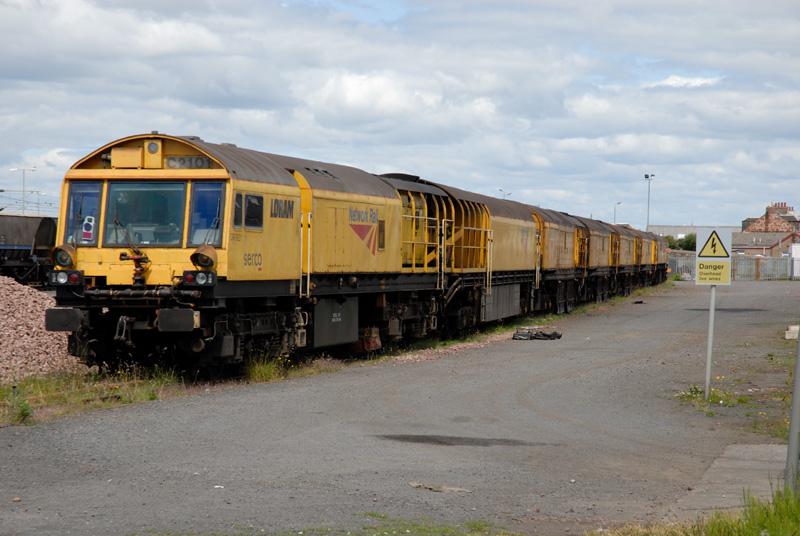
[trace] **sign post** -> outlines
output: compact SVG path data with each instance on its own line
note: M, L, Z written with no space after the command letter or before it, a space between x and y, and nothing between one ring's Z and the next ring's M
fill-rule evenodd
M725 233L712 228L698 228L696 238L696 285L711 285L708 330L704 397L707 402L710 395L710 387L716 302L716 287L720 285L729 286L731 282L731 232Z
M795 366L794 371L794 379L790 421L790 425L786 467L785 474L785 486L796 492L798 491L798 457L800 454L800 339L798 341Z

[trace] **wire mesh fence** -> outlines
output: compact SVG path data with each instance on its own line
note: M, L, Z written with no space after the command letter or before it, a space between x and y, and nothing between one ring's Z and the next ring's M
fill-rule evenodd
M764 257L737 255L732 258L732 276L734 280L749 281L784 280L800 277L800 273L794 274L792 270L793 263L791 257ZM670 254L668 261L671 273L680 275L683 280L694 280L696 265L694 254Z
M733 258L732 274L735 280L783 280L792 278L791 267L791 257L761 257L739 256Z

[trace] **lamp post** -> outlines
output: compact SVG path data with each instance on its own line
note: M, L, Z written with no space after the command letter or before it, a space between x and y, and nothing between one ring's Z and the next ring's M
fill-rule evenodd
M498 188L498 190L501 194L503 200L507 199L506 198L511 196L511 192L507 192L502 188Z
M655 176L654 174L644 174L644 178L647 182L648 186L647 203L647 217L645 231L648 231L649 225L650 201L650 189L651 183Z
M25 183L26 175L26 171L35 172L37 168L33 167L28 168L24 167L18 168L10 168L9 171L12 172L22 172L22 215L25 215L26 203L26 181Z
M617 206L623 204L621 203L623 202L619 201L615 203L613 209L613 223L616 224L616 218Z

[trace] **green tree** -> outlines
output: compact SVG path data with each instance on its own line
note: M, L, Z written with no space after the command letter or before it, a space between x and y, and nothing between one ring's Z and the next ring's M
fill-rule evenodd
M673 249L680 249L679 243L680 242L671 235L668 235L664 237L667 243L668 248Z
M694 251L696 247L696 233L689 233L684 238L679 240L678 243L680 249L688 251Z

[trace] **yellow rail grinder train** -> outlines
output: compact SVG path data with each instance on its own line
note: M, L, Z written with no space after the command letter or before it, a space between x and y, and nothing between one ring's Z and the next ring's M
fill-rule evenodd
M208 142L193 136L177 137L155 132L116 140L76 162L65 175L51 283L56 289L56 306L45 313L47 330L69 332L70 352L92 363L126 359L158 361L180 356L201 364L235 363L250 355L276 355L298 349L352 344L365 351L378 349L384 341L464 328L542 310L568 312L577 302L606 300L609 296L663 281L666 273L665 242L653 234L511 201L493 198L403 174L376 175L353 167L301 159Z

